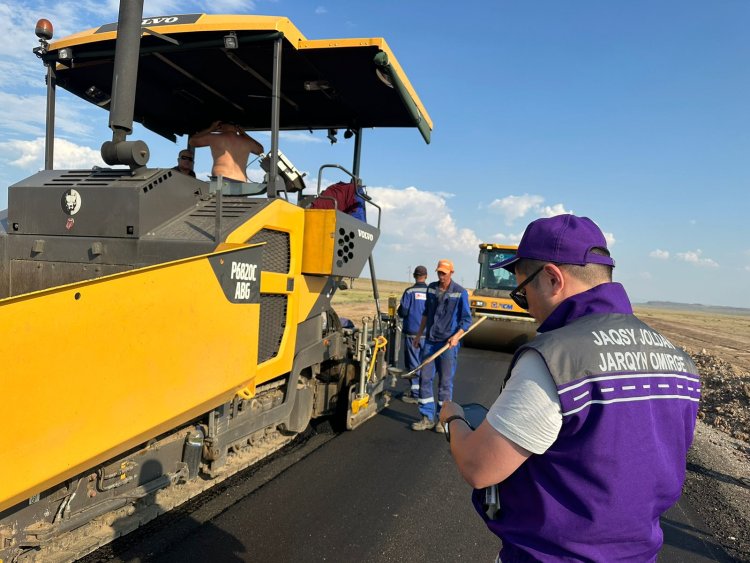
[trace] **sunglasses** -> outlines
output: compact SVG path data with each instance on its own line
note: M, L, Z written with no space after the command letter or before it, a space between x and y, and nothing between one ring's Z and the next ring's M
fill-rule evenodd
M189 156L180 156L180 159L192 162L194 161L193 157Z
M525 289L522 289L529 283L543 270L546 264L539 268L529 276L519 285L509 293L512 300L521 308L527 311L529 307Z

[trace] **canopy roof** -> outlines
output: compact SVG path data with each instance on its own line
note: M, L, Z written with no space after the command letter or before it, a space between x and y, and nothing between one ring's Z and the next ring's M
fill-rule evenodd
M377 127L417 127L429 143L432 123L420 100L387 44L383 38L307 40L288 18L269 16L187 14L143 19L134 119L153 131L170 139L202 129L216 120L237 122L248 130L269 130L271 126L271 91L274 39L282 35L280 130L350 129ZM57 84L87 101L108 109L111 96L116 34L116 24L109 24L67 37L52 43L43 60L57 64ZM237 48L225 48L225 36L236 34Z

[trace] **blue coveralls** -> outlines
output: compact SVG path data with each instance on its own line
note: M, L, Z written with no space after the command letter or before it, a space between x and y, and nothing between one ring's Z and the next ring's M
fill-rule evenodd
M465 331L471 326L471 315L467 291L452 279L447 289L441 294L438 282L430 283L427 289L427 297L424 315L426 319L425 333L426 337L421 354L422 362L446 344L448 339L461 328ZM437 374L438 386L438 408L445 400L452 400L453 382L457 365L458 345L445 351L433 362L422 368L421 372L418 404L420 413L434 420L437 413L433 391L433 380Z
M398 310L399 317L403 319L402 330L404 337L404 349L405 367L408 372L419 366L420 361L421 348L424 344L424 335L420 340L420 348L414 348L413 339L419 330L426 302L427 283L418 282L405 290L402 296ZM411 380L410 395L416 398L419 394L419 371Z

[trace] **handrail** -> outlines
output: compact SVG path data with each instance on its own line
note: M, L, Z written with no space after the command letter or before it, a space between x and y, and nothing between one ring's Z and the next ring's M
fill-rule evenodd
M321 192L322 171L326 168L337 168L341 170L351 177L357 187L358 187L360 179L355 175L351 172L342 166L337 164L325 164L320 167L317 180L317 195L319 196Z
M325 168L336 168L344 172L350 176L355 186L355 190L361 186L361 178L351 172L342 166L337 164L324 164L319 169L317 181L317 197L320 197L321 191L322 173ZM380 229L382 209L379 205L375 204L367 194L360 194L358 191L357 194L362 196L364 201L375 207L378 211L377 220L377 228Z

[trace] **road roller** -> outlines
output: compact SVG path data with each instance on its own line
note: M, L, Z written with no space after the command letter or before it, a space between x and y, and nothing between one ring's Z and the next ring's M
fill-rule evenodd
M489 243L480 243L478 256L479 274L476 289L470 291L469 299L473 322L482 317L487 317L485 321L464 338L464 344L469 347L512 351L535 336L538 324L528 312L516 305L510 297L510 293L517 285L515 275L502 268L491 269L490 265L514 257L518 246Z

